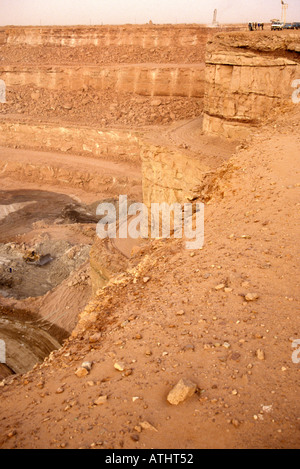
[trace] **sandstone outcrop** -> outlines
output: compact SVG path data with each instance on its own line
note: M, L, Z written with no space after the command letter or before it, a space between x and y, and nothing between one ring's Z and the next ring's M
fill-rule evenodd
M168 65L149 64L139 65L97 66L43 66L0 66L0 78L5 81L7 88L18 89L22 86L33 86L39 89L79 91L86 87L90 87L100 94L105 91L113 89L116 93L133 93L144 96L169 96L204 97L204 64L183 65Z
M205 172L210 168L199 157L199 159L186 152L182 152L159 146L146 146L141 150L142 163L143 185L143 201L149 208L152 202L161 203L165 202L169 204L178 203L182 204L188 202L188 197L192 194L192 190L195 186L201 185Z
M207 134L222 135L235 138L246 136L250 125L259 125L267 118L271 117L273 113L288 105L292 105L293 80L300 78L300 38L299 33L297 31L280 34L261 33L255 34L248 33L218 34L208 41L206 61L206 82L203 129Z

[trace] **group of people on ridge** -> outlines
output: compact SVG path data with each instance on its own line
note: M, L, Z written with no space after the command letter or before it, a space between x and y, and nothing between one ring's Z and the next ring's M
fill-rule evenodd
M256 23L252 22L254 23L249 22L248 26L250 31L259 30L264 30L264 23L260 23L254 22Z

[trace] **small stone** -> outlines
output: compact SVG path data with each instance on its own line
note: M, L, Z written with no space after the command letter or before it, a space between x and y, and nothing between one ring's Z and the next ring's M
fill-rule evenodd
M184 346L182 350L185 351L195 351L195 346L192 344L188 344Z
M107 402L108 398L108 396L106 395L102 396L100 396L95 402L94 400L94 404L97 406L102 405Z
M232 419L231 422L232 425L236 428L238 428L240 426L240 422L236 419Z
M144 277L143 280L144 283L148 283L150 281L150 277Z
M190 381L185 379L181 379L176 385L169 393L167 397L167 401L172 405L177 405L193 395L196 392L197 386L196 384Z
M65 391L63 387L59 387L56 391L56 394L61 394L65 392L63 391Z
M148 422L146 421L140 423L141 428L145 430L149 430L157 432L159 431L152 425Z
M185 314L184 310L181 310L175 313L177 314L175 315L180 316L185 315Z
M122 372L125 371L126 367L126 364L123 362L117 362L114 364L114 368L118 371Z
M79 378L81 378L87 376L89 373L87 369L85 368L80 367L75 373L75 375Z
M11 438L17 435L17 431L15 430L13 430L7 434L8 438Z
M241 354L240 354L237 352L233 352L230 357L231 360L236 361L240 359L241 358Z
M162 102L160 99L153 99L150 103L150 105L156 107L161 106Z
M92 367L92 362L86 362L82 363L81 367L85 369L89 372L91 371Z
M268 413L272 412L273 408L273 405L268 405L266 406L262 405L262 412L267 413Z
M221 290L225 288L225 284L220 284L216 286L215 289L217 291Z
M259 297L260 296L256 293L247 293L245 296L245 300L249 302L257 300Z
M101 337L101 333L96 333L94 334L89 338L89 342L93 344L94 343L96 343L100 341Z
M259 349L256 351L256 355L258 359L262 361L265 360L265 354L263 350Z

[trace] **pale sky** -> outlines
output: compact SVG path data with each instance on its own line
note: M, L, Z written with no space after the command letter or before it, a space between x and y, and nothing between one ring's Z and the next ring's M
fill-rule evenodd
M255 21L267 22L271 19L281 17L281 0L0 0L0 25L61 25L84 24L106 24L147 23L150 19L155 23L211 23L214 9L218 8L218 21L222 23ZM287 0L289 7L287 15L287 22L300 21L300 0Z

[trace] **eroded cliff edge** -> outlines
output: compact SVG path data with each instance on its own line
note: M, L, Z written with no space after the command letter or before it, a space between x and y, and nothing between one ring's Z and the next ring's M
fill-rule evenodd
M284 107L292 105L292 82L300 77L300 36L297 30L277 35L276 33L264 32L253 34L248 32L217 34L208 41L206 57L206 81L203 128L206 134L219 135L233 138L244 137L248 132L249 125L259 125L267 118L271 117L273 113Z

